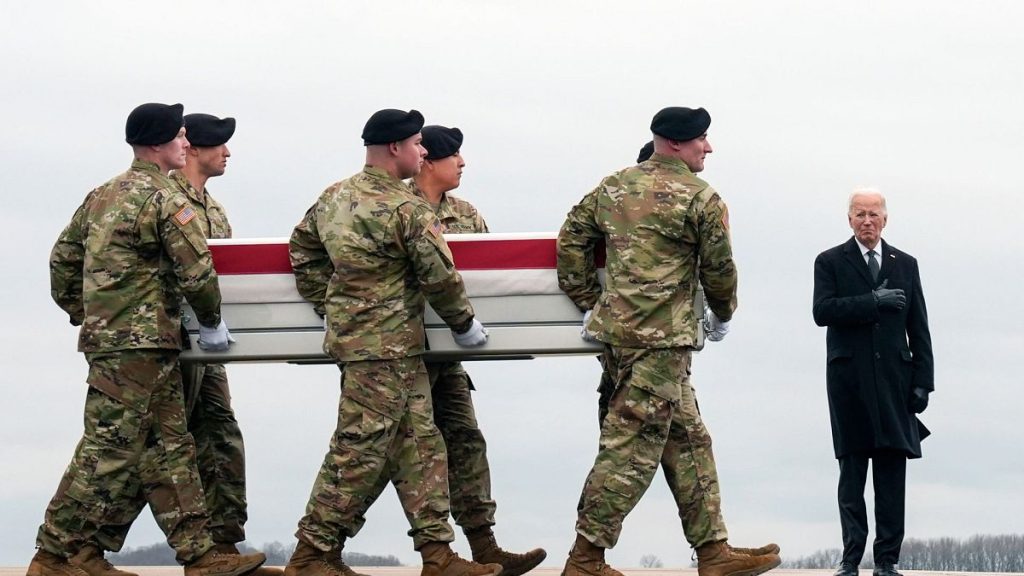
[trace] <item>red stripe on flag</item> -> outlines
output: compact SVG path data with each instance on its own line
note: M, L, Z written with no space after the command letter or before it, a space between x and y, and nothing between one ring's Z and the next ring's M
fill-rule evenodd
M556 267L555 239L490 240L459 241L448 243L458 270L546 269ZM260 274L286 274L291 273L287 242L276 243L211 245L210 248L217 273L223 275ZM597 249L599 267L604 265L603 245Z

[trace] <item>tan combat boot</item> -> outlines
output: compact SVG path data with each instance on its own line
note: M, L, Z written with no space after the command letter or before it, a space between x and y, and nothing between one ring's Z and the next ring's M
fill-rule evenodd
M284 570L284 576L368 576L356 572L342 561L341 548L325 552L318 549L305 541L299 540L287 566Z
M591 543L581 535L577 534L575 543L569 555L561 576L623 576L620 572L607 565L604 558L605 549Z
M780 547L774 543L769 543L769 544L756 548L746 548L729 546L732 551L738 554L753 556L759 556L771 554L776 554L777 556L780 552Z
M115 567L105 558L104 553L98 546L91 544L84 547L69 559L70 563L82 569L90 576L139 576L138 574L118 569Z
M251 572L249 576L283 576L283 570L280 568L264 566L263 565ZM215 543L214 548L218 553L229 555L238 555L241 553L235 544L231 543ZM121 576L119 575L106 575L109 576Z
M184 565L184 576L244 576L254 571L264 563L266 558L263 553L239 554L226 554L219 551L215 548L211 548L199 558Z
M755 576L778 566L781 561L777 553L755 556L737 553L724 541L707 543L696 549L698 564L698 576Z
M420 550L423 564L420 576L498 576L504 568L499 564L481 564L463 559L452 551L448 543L444 542L430 542L423 545Z
M466 531L466 535L472 551L473 561L482 564L500 564L503 569L500 576L520 576L536 567L546 558L546 551L541 548L537 548L521 554L512 553L502 549L497 544L491 527L487 526L470 531Z
M27 569L26 576L88 576L86 572L80 568L70 563L69 559L53 554L42 549L38 549L31 561Z

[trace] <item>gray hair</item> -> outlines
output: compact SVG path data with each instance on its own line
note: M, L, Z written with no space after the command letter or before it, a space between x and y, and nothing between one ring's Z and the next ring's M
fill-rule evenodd
M867 186L857 186L851 193L848 200L848 213L852 213L854 200L860 196L872 196L880 199L883 214L887 214L886 200L885 197L878 188Z

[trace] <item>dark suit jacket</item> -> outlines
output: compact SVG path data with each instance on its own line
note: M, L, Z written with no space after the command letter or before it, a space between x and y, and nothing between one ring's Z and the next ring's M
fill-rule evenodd
M818 326L827 326L827 387L835 454L837 458L853 453L887 449L902 450L911 458L921 457L920 440L928 433L908 407L913 387L934 390L933 358L925 304L917 262L913 257L881 241L880 273L877 282L873 282L864 259L855 240L852 236L847 242L819 254L815 261L814 276L813 315ZM901 311L879 311L871 291L886 279L888 288L903 289L908 301Z

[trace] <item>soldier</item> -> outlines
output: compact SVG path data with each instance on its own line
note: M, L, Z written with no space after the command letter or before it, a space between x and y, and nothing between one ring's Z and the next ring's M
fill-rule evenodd
M503 568L496 564L482 565L459 558L449 546L455 535L448 521L449 506L447 459L444 442L434 422L428 376L422 359L425 343L423 316L426 299L452 330L456 342L463 346L482 346L488 337L485 328L477 321L442 235L443 227L427 203L413 195L403 179L417 175L426 152L421 145L422 114L388 109L372 114L363 131L367 162L362 172L328 187L294 230L290 242L290 256L299 292L326 318L324 350L343 368L337 427L297 532L298 543L285 571L286 576L352 576L356 573L342 562L341 553L345 540L356 535L365 520L364 514L381 493L383 476L393 482L409 521L415 549L422 553L424 576L496 576Z
M72 325L81 325L78 347L89 363L84 434L50 504L37 537L38 551L29 566L27 576L93 576L113 570L94 543L108 509L122 507L142 489L187 576L239 576L255 570L266 560L263 554L226 556L215 550L196 463L195 445L186 428L178 356L182 345L180 319L182 295L192 305L200 324L200 347L216 351L227 350L232 339L220 315L220 292L210 256L195 210L167 176L169 170L183 167L188 149L181 106L150 103L134 108L126 123L126 141L132 146L135 158L129 170L90 192L54 245L50 260L52 297L69 314ZM158 471L169 477L170 485L164 485Z
M245 540L244 524L247 518L244 451L243 438L230 402L230 394L224 365L183 363L181 368L184 385L185 410L188 428L196 443L198 464L208 509L211 515L211 529L216 550L225 554L240 554L236 544ZM206 189L208 178L224 175L230 152L226 144L235 131L235 118L220 119L208 114L195 113L183 116L189 145L184 168L170 172L171 179L187 197L197 214L195 220L200 226L206 238L231 238L232 232L224 208ZM146 503L145 496L141 491L125 510L111 509L105 526L97 534L96 545L102 549L116 551L121 549L132 523ZM261 567L255 571L255 576L274 576L283 573L279 568ZM122 571L113 571L100 576L126 576Z
M491 495L490 472L486 454L486 443L476 419L471 392L476 388L460 362L427 362L426 366L430 383L435 423L442 433L448 454L452 518L463 530L469 542L474 561L484 564L491 563L503 565L502 576L518 576L531 570L546 558L546 552L540 548L521 554L510 553L497 545L493 531L496 504ZM485 233L489 230L483 218L472 204L448 193L460 185L461 176L465 163L460 151L464 136L459 129L440 126L427 126L422 129L422 144L427 153L421 170L414 178L412 188L414 193L428 202L440 221L444 233Z
M658 112L652 120L654 155L647 161L610 175L571 210L558 236L558 274L560 286L584 314L584 335L606 344L601 362L614 384L602 422L599 452L583 488L576 527L577 537L565 566L564 576L621 576L604 562L604 549L615 546L625 517L642 497L660 464L676 501L687 541L696 549L699 576L753 576L780 564L778 553L752 554L730 548L720 509L720 495L710 436L701 420L689 376L692 348L696 341L698 315L692 306L699 281L711 306L711 331L724 336L736 305L737 276L730 245L727 208L717 193L694 173L702 171L705 157L712 150L706 134L711 118L704 109L669 107ZM607 247L606 287L601 290L592 250L602 239ZM762 549L778 551L775 544Z
M638 164L650 159L654 152L654 144L653 140L649 141L642 146L638 154L637 161Z

